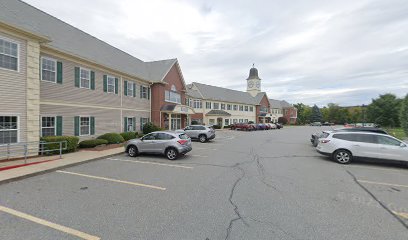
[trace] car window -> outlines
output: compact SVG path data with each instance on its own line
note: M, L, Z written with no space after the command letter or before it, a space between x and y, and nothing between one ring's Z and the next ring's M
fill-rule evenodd
M179 137L181 139L188 139L189 137L185 134L180 134Z
M155 138L156 134L154 133L146 135L143 137L143 140L155 140Z
M355 141L359 142L370 143L377 143L377 139L376 139L375 135L363 134L354 134L355 136Z
M377 136L378 142L380 144L396 146L400 146L401 142L397 140L390 137L384 136Z
M184 129L187 130L193 130L193 126L188 126Z
M198 129L199 130L205 130L207 129L203 126L199 126Z
M157 140L169 140L175 138L171 135L166 133L158 133L155 138Z

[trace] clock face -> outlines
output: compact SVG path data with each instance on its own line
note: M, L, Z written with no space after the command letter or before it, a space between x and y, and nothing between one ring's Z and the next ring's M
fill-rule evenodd
M254 84L253 81L249 81L248 83L248 87L251 88L255 85Z
M256 85L257 88L260 88L260 82L257 82Z

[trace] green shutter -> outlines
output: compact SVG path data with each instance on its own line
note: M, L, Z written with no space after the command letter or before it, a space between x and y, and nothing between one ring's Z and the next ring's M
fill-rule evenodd
M143 131L142 120L142 116L140 119L140 130Z
M90 133L91 135L95 135L95 117L90 117Z
M63 82L63 67L62 62L57 62L57 83L62 84Z
M90 75L91 79L91 89L94 90L95 90L95 72L91 71L91 77Z
M74 119L74 134L75 136L79 136L80 131L79 130L80 118L79 116L75 116Z
M107 75L103 75L103 91L106 92L107 92Z
M136 117L133 117L133 132L137 131L136 130Z
M150 87L148 87L147 90L147 99L150 99Z
M127 117L124 117L124 132L127 132L128 128L127 130Z
M136 85L137 84L133 83L133 97L136 97Z
M63 120L62 116L57 116L56 119L56 136L62 136L63 128Z
M128 95L127 90L128 90L127 85L128 82L126 81L124 81L124 88L123 86L124 90L124 95L127 96Z
M75 87L80 87L80 69L79 67L75 67Z
M144 86L140 85L140 98L142 98L142 95L143 87Z
M115 77L115 94L118 94L118 89L119 87L118 82L119 82L117 77L116 79Z

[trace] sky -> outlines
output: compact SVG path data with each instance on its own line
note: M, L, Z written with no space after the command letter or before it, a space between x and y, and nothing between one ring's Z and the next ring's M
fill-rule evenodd
M131 0L76 0L64 1L46 0L24 0L28 3L138 58L144 61L150 61L173 58L178 58L186 83L197 82L239 90L246 91L246 79L254 62L262 82L262 91L266 91L269 98L284 100L294 103L316 104L322 107L328 103L336 103L344 106L368 104L380 94L389 93L402 97L408 93L408 0L266 0L151 0L147 1Z

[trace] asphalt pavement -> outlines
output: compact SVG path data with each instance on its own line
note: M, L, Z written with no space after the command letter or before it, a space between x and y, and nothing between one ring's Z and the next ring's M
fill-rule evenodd
M0 185L0 235L2 240L33 239L51 240L58 239L172 239L183 240L200 239L204 240L227 239L383 239L408 239L408 168L400 164L363 163L359 162L344 166L319 155L310 144L310 134L327 128L319 127L289 127L279 130L249 132L231 131L218 131L216 139L208 143L193 142L193 151L176 161L169 161L161 156L142 156L131 158L123 154L33 177Z

